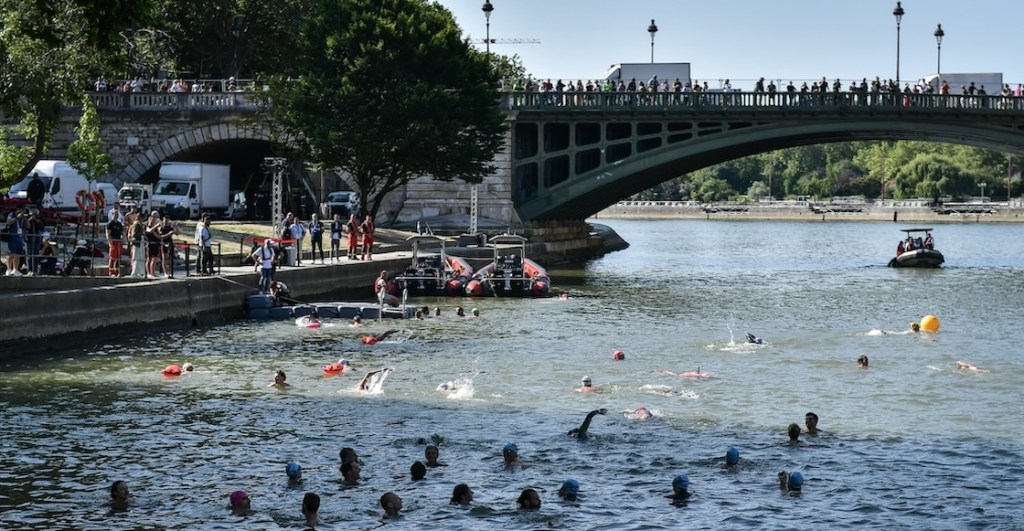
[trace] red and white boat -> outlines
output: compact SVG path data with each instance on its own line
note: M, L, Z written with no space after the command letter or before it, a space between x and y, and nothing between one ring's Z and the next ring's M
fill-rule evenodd
M491 238L489 242L494 250L494 261L480 269L475 273L466 285L466 294L470 296L499 296L544 297L549 295L551 281L546 269L524 255L527 239L519 235L509 234L501 234Z

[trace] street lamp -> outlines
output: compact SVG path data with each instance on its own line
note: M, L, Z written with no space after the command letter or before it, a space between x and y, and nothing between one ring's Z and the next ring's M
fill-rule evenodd
M937 24L937 28L934 32L937 44L937 78L936 82L941 90L941 45L944 34L941 24Z
M494 9L493 5L491 4L490 0L486 0L481 8L485 15L486 25L486 31L485 46L486 52L489 56L489 46L490 42L489 33L489 21L491 13Z
M651 22L647 30L649 32L651 39L651 63L654 64L654 45L655 35L658 31L658 28L656 24L654 19L651 19Z
M231 28L231 32L234 38L234 46L232 70L234 75L237 84L239 77L239 61L238 57L239 53L239 39L243 28L241 20L239 17L234 17Z
M900 25L902 17L905 12L901 5L901 1L898 1L895 8L892 13L896 19L897 33L896 75L897 88L899 88L900 78Z
M982 182L977 185L980 187L981 191L981 199L983 203L985 199L985 189L988 183Z

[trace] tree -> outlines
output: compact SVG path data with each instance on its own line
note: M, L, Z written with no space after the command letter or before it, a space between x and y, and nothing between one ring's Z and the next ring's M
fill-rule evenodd
M19 123L11 135L0 136L0 183L10 183L26 174L46 152L66 106L78 102L84 89L89 86L89 74L109 65L117 55L118 32L149 12L149 2L142 0L53 0L45 2L25 2L17 0L0 0L0 111L8 121Z
M371 216L377 216L383 198L415 177L426 175L442 181L462 180L475 183L493 171L490 161L503 145L506 130L505 113L499 109L498 74L490 60L463 39L451 13L439 5L421 0L311 0L293 55L299 80L288 80L278 76L270 82L271 114L296 138L309 162L349 173L359 189L360 202Z
M104 151L103 141L100 135L100 124L96 109L89 97L84 96L82 106L82 116L76 131L79 137L68 146L67 159L71 166L90 181L94 181L99 177L109 173L113 163L112 157Z

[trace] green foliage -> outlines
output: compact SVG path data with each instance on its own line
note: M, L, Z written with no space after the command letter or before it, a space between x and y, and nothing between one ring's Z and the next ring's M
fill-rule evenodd
M94 181L99 177L109 173L113 163L112 157L104 151L103 141L100 135L100 124L96 109L87 95L83 98L82 109L82 116L76 131L79 137L68 146L67 159L70 165L89 180Z
M498 74L486 56L464 41L451 13L438 5L420 0L312 0L301 29L293 63L299 79L273 78L268 96L272 99L271 114L297 138L310 162L350 173L359 190L361 203L375 217L385 196L416 176L429 175L438 180L477 182L492 172L491 161L504 144L505 114L499 109Z

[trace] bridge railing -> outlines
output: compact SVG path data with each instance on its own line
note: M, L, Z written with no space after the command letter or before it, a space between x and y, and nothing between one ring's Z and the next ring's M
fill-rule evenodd
M211 92L189 93L130 93L92 92L88 94L96 108L106 110L145 110L149 111L162 110L256 110L262 105L252 94L244 92Z
M833 109L854 107L871 108L936 109L956 110L979 109L994 111L1024 111L1024 97L993 95L957 95L911 94L883 92L826 92L822 93L780 92L775 93L761 92L718 91L700 92L554 92L530 92L517 91L504 93L505 108L516 110L550 110L558 108L589 109L629 108L655 110L755 108L764 110L773 109Z

